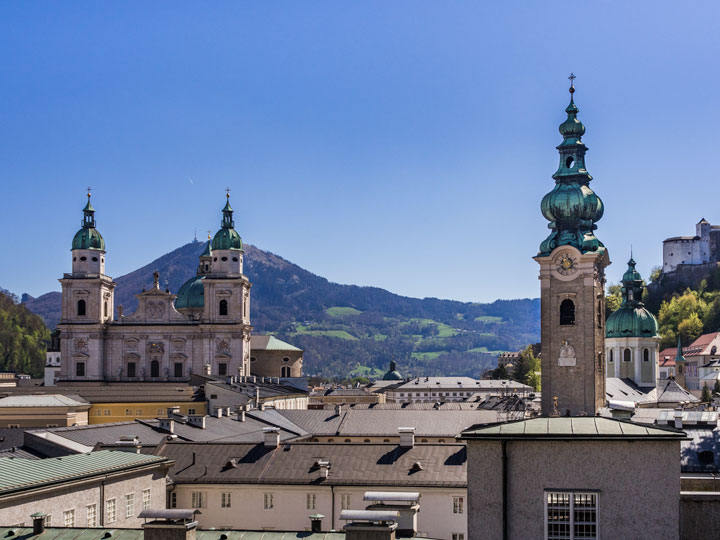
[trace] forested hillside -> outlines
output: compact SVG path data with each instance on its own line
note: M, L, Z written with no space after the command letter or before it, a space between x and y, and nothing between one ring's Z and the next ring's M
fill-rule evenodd
M25 305L19 303L17 297L6 291L0 289L0 371L13 371L38 377L42 375L45 362L46 342L49 338L49 332L41 318L27 309Z
M251 292L251 321L257 333L271 333L305 350L306 374L343 377L352 374L379 374L385 371L391 358L395 358L404 374L479 376L485 369L495 366L495 358L500 351L514 351L539 340L539 299L501 300L489 304L467 303L431 298L419 299L400 296L379 288L335 284L273 254L246 244L244 270L253 284ZM138 305L134 295L152 284L152 272L157 269L160 273L161 284L176 292L185 280L194 274L204 243L192 242L169 253L135 271L117 278L115 306L122 304L127 315ZM60 293L50 293L37 298L24 297L29 308L42 316L51 327L59 321Z

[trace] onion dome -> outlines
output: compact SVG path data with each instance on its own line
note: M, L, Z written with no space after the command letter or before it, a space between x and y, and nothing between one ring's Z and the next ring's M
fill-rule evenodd
M233 210L229 203L229 194L228 192L226 204L222 211L223 217L221 224L221 228L215 235L212 241L211 250L243 250L242 240L240 236L234 229L234 222L232 218Z
M390 369L384 375L382 380L387 381L400 381L404 380L401 374L397 371L395 362L391 360L390 365Z
M560 155L560 164L553 176L556 183L554 189L543 198L541 204L541 212L549 222L550 234L543 242L540 247L539 255L549 255L557 246L568 245L574 246L583 253L604 251L604 246L595 236L593 231L598 227L594 224L602 218L605 206L600 198L588 185L592 178L585 167L585 155L587 148L580 138L585 132L585 127L577 118L578 109L573 100L574 86L570 85L571 101L565 111L569 117L561 124L559 129L564 141L557 147Z
M640 337L651 338L658 338L658 324L656 319L650 311L645 308L641 300L644 286L641 276L635 268L636 262L631 258L628 262L628 268L622 279L622 292L623 300L620 308L611 314L606 323L606 338Z
M105 243L101 235L97 230L94 216L95 210L92 206L90 200L91 195L88 191L88 200L86 205L83 209L83 220L81 224L81 228L75 235L72 242L72 250L81 249L89 249L105 251Z
M204 308L204 289L203 282L204 276L200 275L196 275L185 282L180 289L175 300L175 308L179 310L185 309Z

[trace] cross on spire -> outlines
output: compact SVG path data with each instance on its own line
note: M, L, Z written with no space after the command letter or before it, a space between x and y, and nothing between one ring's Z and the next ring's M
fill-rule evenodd
M226 192L226 198L229 199L231 189L228 186L225 190Z
M209 241L211 238L211 230L208 230L207 233L207 237Z
M575 89L574 88L574 79L577 77L574 75L575 74L571 72L570 76L567 78L571 81L571 85L569 91L571 94L574 93Z
M91 187L87 187L87 197L89 198L91 197L91 193L92 189Z

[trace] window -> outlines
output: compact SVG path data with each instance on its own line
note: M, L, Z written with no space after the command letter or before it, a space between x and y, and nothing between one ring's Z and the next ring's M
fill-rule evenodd
M172 508L177 508L177 493L175 492L171 492L170 495L169 507Z
M136 377L136 363L134 362L128 362L127 365L127 376L130 377Z
M464 512L464 497L453 497L453 513L456 514L463 514Z
M316 494L312 493L307 493L306 496L306 509L309 510L314 510L316 507Z
M179 378L183 376L183 363L181 362L175 362L174 365L174 377Z
M82 299L79 299L77 303L77 316L85 316L86 314L86 301Z
M65 527L74 527L75 525L75 513L74 509L72 509L63 512L63 523Z
M106 512L107 524L116 522L116 499L108 499L106 502Z
M95 504L87 505L86 509L87 523L87 527L97 527L97 508Z
M106 301L104 301L104 317L107 318L108 316L108 302Z
M597 493L549 492L545 492L545 499L545 527L548 540L556 540L563 539L570 540L579 539L594 540L598 539L597 508Z
M192 499L191 506L194 508L205 508L205 501L206 497L204 492L192 492L191 495L191 501Z
M52 516L49 514L47 514L45 518L45 523L46 527L50 527L51 525L52 520Z
M133 414L133 410L131 409L126 409L125 411L125 415L128 416L132 416Z
M273 493L265 493L264 496L264 508L265 510L272 509L274 508L273 501Z
M135 512L134 511L134 492L129 494L125 495L125 514L126 518L134 517Z
M613 349L610 349L609 351L609 355L608 359L609 363L613 363L614 361L614 356Z
M281 370L281 377L286 378L287 378L291 377L291 370L289 366L283 366Z
M188 415L195 415L196 413L196 409L192 408L188 408Z
M290 360L290 358L288 357L283 357L282 361L286 363L288 363Z
M643 362L649 362L649 349L645 348L643 351Z
M351 502L351 498L350 494L342 494L341 497L341 509L344 510L350 509Z
M630 349L629 348L625 348L623 352L623 362L624 362L628 363L632 361L632 354Z
M150 364L150 376L154 378L159 377L160 375L160 368L159 361L155 360L152 360Z
M228 304L227 300L224 299L219 301L219 315L222 316L227 316L228 314Z
M250 359L251 363L257 362L256 361L256 357L251 357Z
M221 492L221 508L231 508L231 493L227 492L223 492L222 494Z
M150 489L146 489L142 491L142 510L146 510L151 508L151 491Z
M223 362L222 362L218 364L218 375L221 376L226 376L227 374L227 363Z
M104 416L111 416L111 410L109 409L105 409L103 410Z
M575 325L575 306L572 300L566 299L561 302L560 307L560 325Z
M465 540L465 536L464 533L455 533L455 532L451 534L452 540Z
M81 377L85 376L85 363L83 362L77 362L76 365L76 376Z

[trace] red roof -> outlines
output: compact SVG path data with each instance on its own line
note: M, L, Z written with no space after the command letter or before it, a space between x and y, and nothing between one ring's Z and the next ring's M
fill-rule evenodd
M713 344L718 345L716 340L720 334L720 332L714 332L699 336L689 347L683 349L684 353L684 356L694 356L714 354L710 351Z

